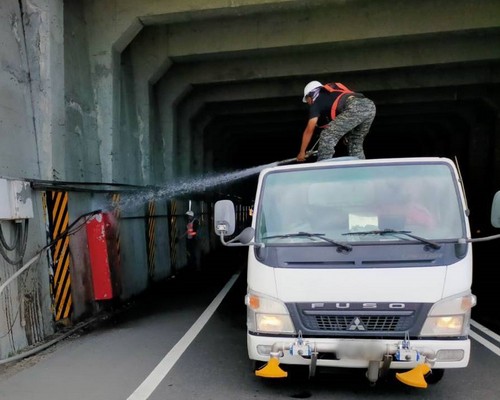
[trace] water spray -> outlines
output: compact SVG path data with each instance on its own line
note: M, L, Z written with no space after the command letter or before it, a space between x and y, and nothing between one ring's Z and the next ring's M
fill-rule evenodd
M297 162L297 157L249 168L244 170L214 175L209 175L181 180L173 183L161 188L152 188L143 190L135 191L131 194L124 194L118 205L121 210L133 209L152 200L171 198L188 194L194 192L200 192L212 187L225 184L260 173L263 169L291 164ZM306 153L306 159L317 154L317 150L314 150L319 142L319 138L308 153Z
M155 199L162 199L185 195L194 192L200 192L212 187L225 184L257 174L263 169L277 165L277 163L270 163L270 164L253 167L244 170L214 175L207 175L193 178L189 178L172 183L165 187L148 189L137 191L131 194L124 194L121 199L119 205L122 210L131 209Z

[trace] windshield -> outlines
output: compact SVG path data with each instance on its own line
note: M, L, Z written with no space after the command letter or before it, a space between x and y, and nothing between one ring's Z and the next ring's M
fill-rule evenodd
M452 171L446 163L393 165L345 166L300 170L277 171L267 174L263 183L256 227L256 240L266 243L311 243L311 238L304 235L293 235L300 232L314 232L341 243L403 241L418 241L413 236L430 240L458 239L464 236L463 215ZM383 230L403 231L412 235L398 235L378 234ZM318 240L313 243L323 242Z

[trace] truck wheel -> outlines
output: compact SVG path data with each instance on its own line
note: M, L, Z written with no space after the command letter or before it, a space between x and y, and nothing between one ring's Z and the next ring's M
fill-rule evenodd
M445 369L432 369L429 373L425 375L425 379L427 383L431 384L435 384L439 382L443 377Z
M286 369L288 373L288 375L293 381L302 382L308 381L314 378L310 376L309 367L304 365L287 365Z
M251 365L252 371L255 371L263 367L266 363L266 361L252 360Z

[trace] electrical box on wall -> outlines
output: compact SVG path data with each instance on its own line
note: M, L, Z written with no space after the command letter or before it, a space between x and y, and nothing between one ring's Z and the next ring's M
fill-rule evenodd
M29 182L24 181L0 178L0 220L13 220L33 218L33 214L32 191Z

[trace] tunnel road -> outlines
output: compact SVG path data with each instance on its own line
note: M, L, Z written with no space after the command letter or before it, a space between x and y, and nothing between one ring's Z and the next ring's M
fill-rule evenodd
M494 333L486 331L477 323L473 324L471 361L466 369L448 370L440 382L424 390L405 386L391 375L371 387L366 379L364 370L338 369L327 371L321 370L313 380L308 380L305 374L293 371L288 379L265 380L254 375L246 351L245 324L246 312L243 302L246 286L243 258L237 262L225 252L225 257L216 261L200 274L186 273L175 278L147 297L135 300L128 308L101 321L98 325L71 336L32 357L0 367L0 400L65 400L72 398L87 400L149 400L286 399L409 399L478 399L491 400L500 398L500 337Z

